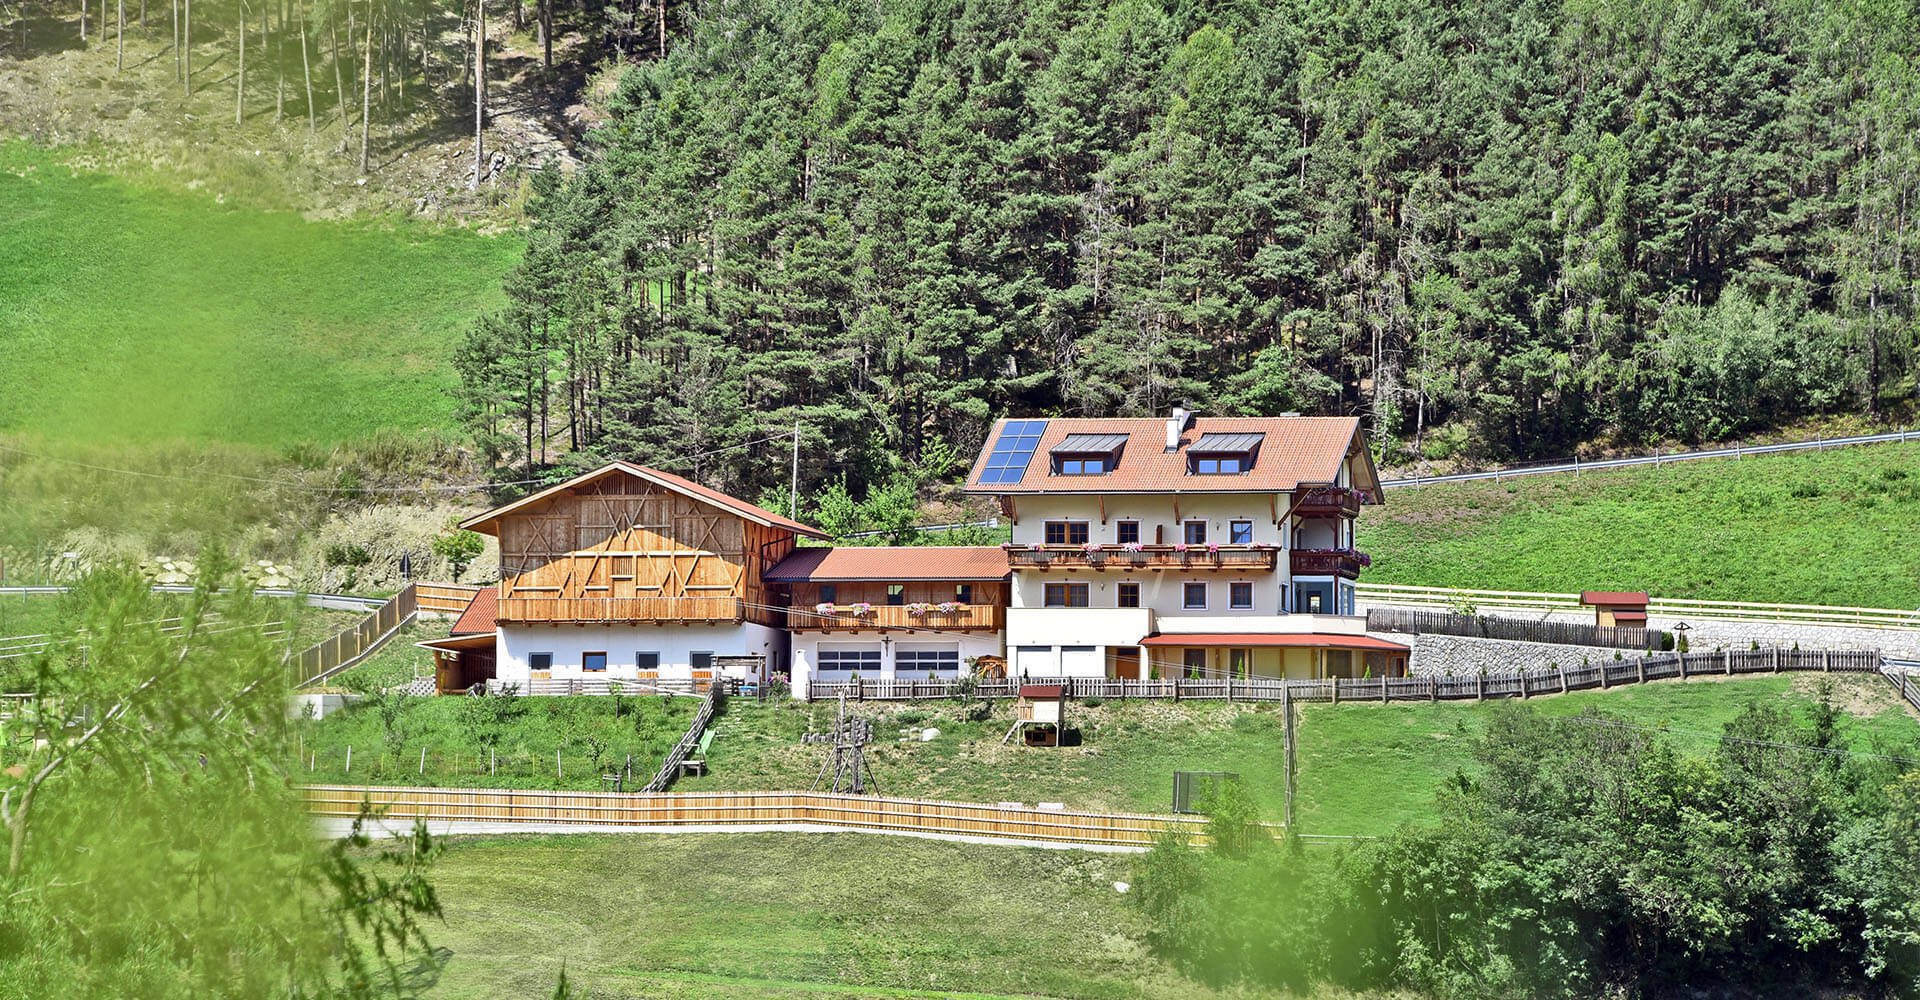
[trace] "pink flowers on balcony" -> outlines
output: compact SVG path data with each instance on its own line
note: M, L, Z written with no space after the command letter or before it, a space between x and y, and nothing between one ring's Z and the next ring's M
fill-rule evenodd
M1130 554L1137 554L1144 551L1142 543L1135 541L1131 541L1122 544L1121 549Z
M853 617L862 618L871 616L873 612L873 605L869 602L857 602L849 606L847 610Z
M1188 544L1184 542L1174 543L1173 550L1175 553L1184 554L1188 552L1189 548Z
M1099 555L1103 550L1102 543L1089 541L1082 546L1083 551L1089 555Z
M815 605L814 609L817 614L824 615L830 615L834 613L836 609L836 605L831 602L822 602Z
M1206 550L1209 555L1218 555L1220 551L1220 545L1216 542L1208 542L1206 545Z
M947 601L939 603L936 607L941 614L951 614L961 609L963 605L956 601Z
M907 605L908 615L915 617L923 617L930 609L930 605L923 602L915 602Z

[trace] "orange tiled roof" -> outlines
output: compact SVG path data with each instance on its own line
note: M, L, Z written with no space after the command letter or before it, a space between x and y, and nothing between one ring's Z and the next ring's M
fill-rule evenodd
M1583 591L1580 597L1581 604L1594 605L1647 605L1649 598L1647 592Z
M771 582L824 582L946 580L1000 580L1010 575L1006 552L999 547L919 546L872 547L798 548L764 575Z
M1181 433L1177 451L1165 451L1166 418L1050 418L1021 480L1004 484L981 483L981 473L1008 421L1000 420L968 475L968 492L1002 494L1054 492L1077 493L1169 492L1288 492L1302 485L1327 485L1336 481L1341 463L1355 447L1365 454L1357 417L1193 417ZM1071 434L1125 434L1127 439L1114 470L1102 475L1053 475L1048 452ZM1243 474L1188 474L1187 448L1205 434L1264 434L1253 469ZM1378 482L1354 482L1379 500Z
M497 587L489 586L480 589L452 626L449 634L455 636L492 632L496 630L497 598Z

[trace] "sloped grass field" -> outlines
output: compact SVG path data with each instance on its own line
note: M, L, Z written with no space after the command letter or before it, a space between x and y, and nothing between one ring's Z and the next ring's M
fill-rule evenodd
M1915 442L1535 477L1507 481L1397 488L1358 518L1360 545L1374 557L1365 582L1561 592L1589 589L1642 589L1662 597L1908 608L1920 606L1920 442Z
M265 446L353 440L382 429L417 430L451 425L452 353L463 328L499 297L498 280L518 259L520 240L406 223L310 222L291 214L221 207L208 196L77 171L67 165L77 153L0 140L0 429L54 442L191 440Z
M433 872L447 920L429 929L435 944L451 951L433 996L459 1000L551 995L563 964L570 980L593 998L1035 996L1104 998L1205 996L1205 988L1181 978L1146 951L1141 916L1112 883L1131 879L1131 857L838 834L741 834L737 835L560 835L454 839Z
M624 769L630 755L635 783L643 785L691 723L697 702L692 698L626 697L530 698L374 695L320 720L299 722L298 743L302 779L308 783L405 784L466 787L602 789L602 775Z

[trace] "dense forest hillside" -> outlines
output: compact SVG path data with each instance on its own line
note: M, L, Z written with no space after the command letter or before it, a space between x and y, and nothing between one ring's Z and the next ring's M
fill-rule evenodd
M520 463L616 454L673 466L802 424L803 470L868 482L979 443L990 418L1006 413L1133 414L1185 403L1209 410L1365 413L1392 456L1559 454L1583 442L1713 439L1824 411L1900 417L1913 407L1920 158L1920 17L1906 2L1709 4L1679 0L1505 0L1461 6L1424 0L1294 0L1271 4L1094 0L710 1L691 9L664 57L629 69L579 175L538 184L529 252L507 282L510 306L479 321L461 355L467 418L498 456ZM781 441L763 459L701 474L748 495L785 477Z

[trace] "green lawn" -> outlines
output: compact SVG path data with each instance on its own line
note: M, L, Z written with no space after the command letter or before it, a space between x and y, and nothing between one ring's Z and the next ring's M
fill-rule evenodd
M1307 833L1334 835L1377 835L1432 815L1435 794L1443 781L1472 764L1466 748L1494 706L1468 703L1361 705L1304 705L1300 711L1297 823ZM1801 714L1817 700L1821 675L1801 675L1676 681L1533 698L1528 703L1548 716L1570 716L1592 708L1638 724L1666 728L1681 745L1710 743L1750 700L1782 701ZM1920 756L1920 724L1903 709L1888 685L1875 676L1833 675L1835 703L1847 710L1847 734L1856 749Z
M644 784L690 724L697 703L695 699L650 697L498 698L389 696L364 699L322 720L301 722L298 745L307 769L303 779L312 783L407 784L471 787L601 789L602 775L625 767L630 754L636 784Z
M1367 509L1359 519L1360 545L1374 556L1366 582L1565 592L1587 589L1644 589L1658 596L1910 608L1920 604L1920 442L1605 471L1579 475L1555 474L1510 481L1400 488L1388 491L1385 506Z
M905 838L842 834L742 834L734 835L568 835L455 839L432 877L446 911L446 922L432 928L433 942L451 952L434 996L452 999L549 996L561 968L593 998L994 996L1181 997L1206 994L1146 952L1138 913L1112 883L1132 879L1130 856L976 846Z
M499 298L498 281L520 254L519 240L410 224L309 222L296 215L219 207L210 197L69 170L65 153L16 141L0 143L0 427L54 442L197 440L258 445L353 440L377 430L437 428L451 424L452 353L462 328Z

